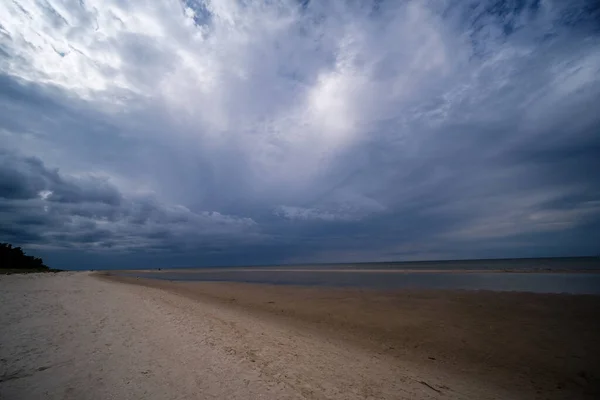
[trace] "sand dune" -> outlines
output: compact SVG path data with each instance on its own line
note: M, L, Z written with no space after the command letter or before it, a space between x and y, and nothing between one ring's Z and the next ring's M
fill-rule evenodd
M249 285L210 284L204 287L153 282L148 287L133 279L123 283L102 279L87 273L66 273L0 277L0 399L7 399L391 399L467 399L594 398L595 365L575 360L564 362L586 365L589 370L557 389L552 375L528 386L523 382L528 378L520 368L514 375L515 385L505 385L505 376L494 368L494 360L488 360L489 371L476 372L468 359L458 356L452 364L453 351L439 352L439 346L446 347L451 341L440 343L419 342L422 348L409 349L416 341L392 350L388 344L394 341L393 323L390 337L374 332L367 341L360 326L344 320L344 307L329 310L339 314L337 318L326 318L327 297L313 292L295 292L286 297L281 288L267 289ZM305 305L322 307L319 313L308 313L292 305L307 295ZM364 319L366 310L346 295L346 303L357 309L357 318ZM433 303L417 298L430 316ZM417 320L407 320L406 330L420 325ZM437 352L425 359L423 349ZM375 323L375 332L387 329ZM456 334L455 329L448 327L448 335ZM591 338L585 345L597 346ZM329 299L339 300L334 293Z

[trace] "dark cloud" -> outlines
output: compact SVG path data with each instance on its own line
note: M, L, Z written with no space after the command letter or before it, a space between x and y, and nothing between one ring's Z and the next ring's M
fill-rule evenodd
M106 248L126 250L160 249L165 241L173 249L195 246L198 241L215 244L222 243L223 236L230 241L248 242L254 240L252 230L254 223L250 218L237 218L217 213L195 213L182 206L170 207L162 204L150 196L126 198L112 185L104 179L92 176L66 179L58 170L50 170L38 159L6 151L0 151L0 219L4 222L1 231L2 239L17 243L32 244L44 249L76 248L82 251L90 251Z
M64 180L59 174L57 170L50 170L45 167L40 159L29 157L19 157L9 152L0 149L0 198L9 199L25 199L43 198L50 202L77 203L103 203L111 205L118 205L121 200L121 196L117 189L105 180L92 176L81 179Z
M466 1L283 2L277 6L260 2L123 2L110 0L61 10L62 20L47 6L12 3L0 6L3 33L0 39L0 240L37 247L57 263L75 267L92 253L95 266L250 264L286 262L595 254L600 250L593 238L600 225L600 141L600 115L596 110L600 95L600 9L594 1ZM41 17L27 24L25 11Z

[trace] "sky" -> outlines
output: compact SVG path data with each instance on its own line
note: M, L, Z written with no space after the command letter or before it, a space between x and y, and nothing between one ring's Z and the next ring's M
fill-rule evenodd
M54 268L131 268L481 258L600 255L600 6L594 0L482 1L454 0L219 0L14 0L0 2L0 241L22 246Z

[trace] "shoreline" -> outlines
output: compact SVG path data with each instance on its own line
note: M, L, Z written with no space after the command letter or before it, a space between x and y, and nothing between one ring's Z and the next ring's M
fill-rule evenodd
M480 274L487 273L491 274L498 273L514 273L533 274L562 273L585 274L600 274L600 269L528 269L524 270L520 269L421 269L351 269L347 268L341 269L312 269L258 268L249 267L245 268L197 268L165 269L116 270L108 272L131 273L155 273L159 274L174 273L191 274L212 273L217 272L221 273L234 272L300 272L323 273L333 273L337 272L344 273L352 272L357 273L389 273L394 274L411 273L433 273L466 274L473 273Z
M0 396L4 399L40 398L59 399L145 398L149 399L210 398L245 399L463 399L598 398L600 366L594 356L599 348L597 313L600 297L594 296L448 291L396 291L314 288L233 283L173 282L109 276L103 273L69 272L58 274L13 275L0 277L0 342Z
M497 273L489 271L482 273L475 271L413 272L409 271L369 270L364 271L342 270L295 270L291 271L273 270L235 270L225 271L189 271L179 272L172 270L153 272L119 271L105 271L109 275L177 282L234 282L256 284L314 287L333 290L341 288L388 290L467 290L505 292L562 293L581 295L600 295L600 273L530 273L526 272L516 273L505 272Z
M600 394L600 362L591 355L600 353L600 325L595 316L600 309L600 296L585 295L453 290L396 290L319 287L229 282L173 282L138 278L111 277L107 279L168 290L199 301L223 304L262 318L276 318L290 325L309 327L331 339L341 339L376 354L388 356L396 360L412 362L426 368L434 366L450 371L458 369L483 381L493 382L496 386L534 387L550 398L554 395L561 399L561 392L572 390L576 393L581 390Z

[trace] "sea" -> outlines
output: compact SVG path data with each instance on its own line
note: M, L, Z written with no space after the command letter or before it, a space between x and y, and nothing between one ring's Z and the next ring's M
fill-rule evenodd
M600 295L600 257L576 257L574 258L547 258L438 261L366 263L289 265L267 266L139 270L119 271L114 274L125 276L175 281L236 282L287 285L366 288L371 289L429 289L509 291L543 293L559 293Z

